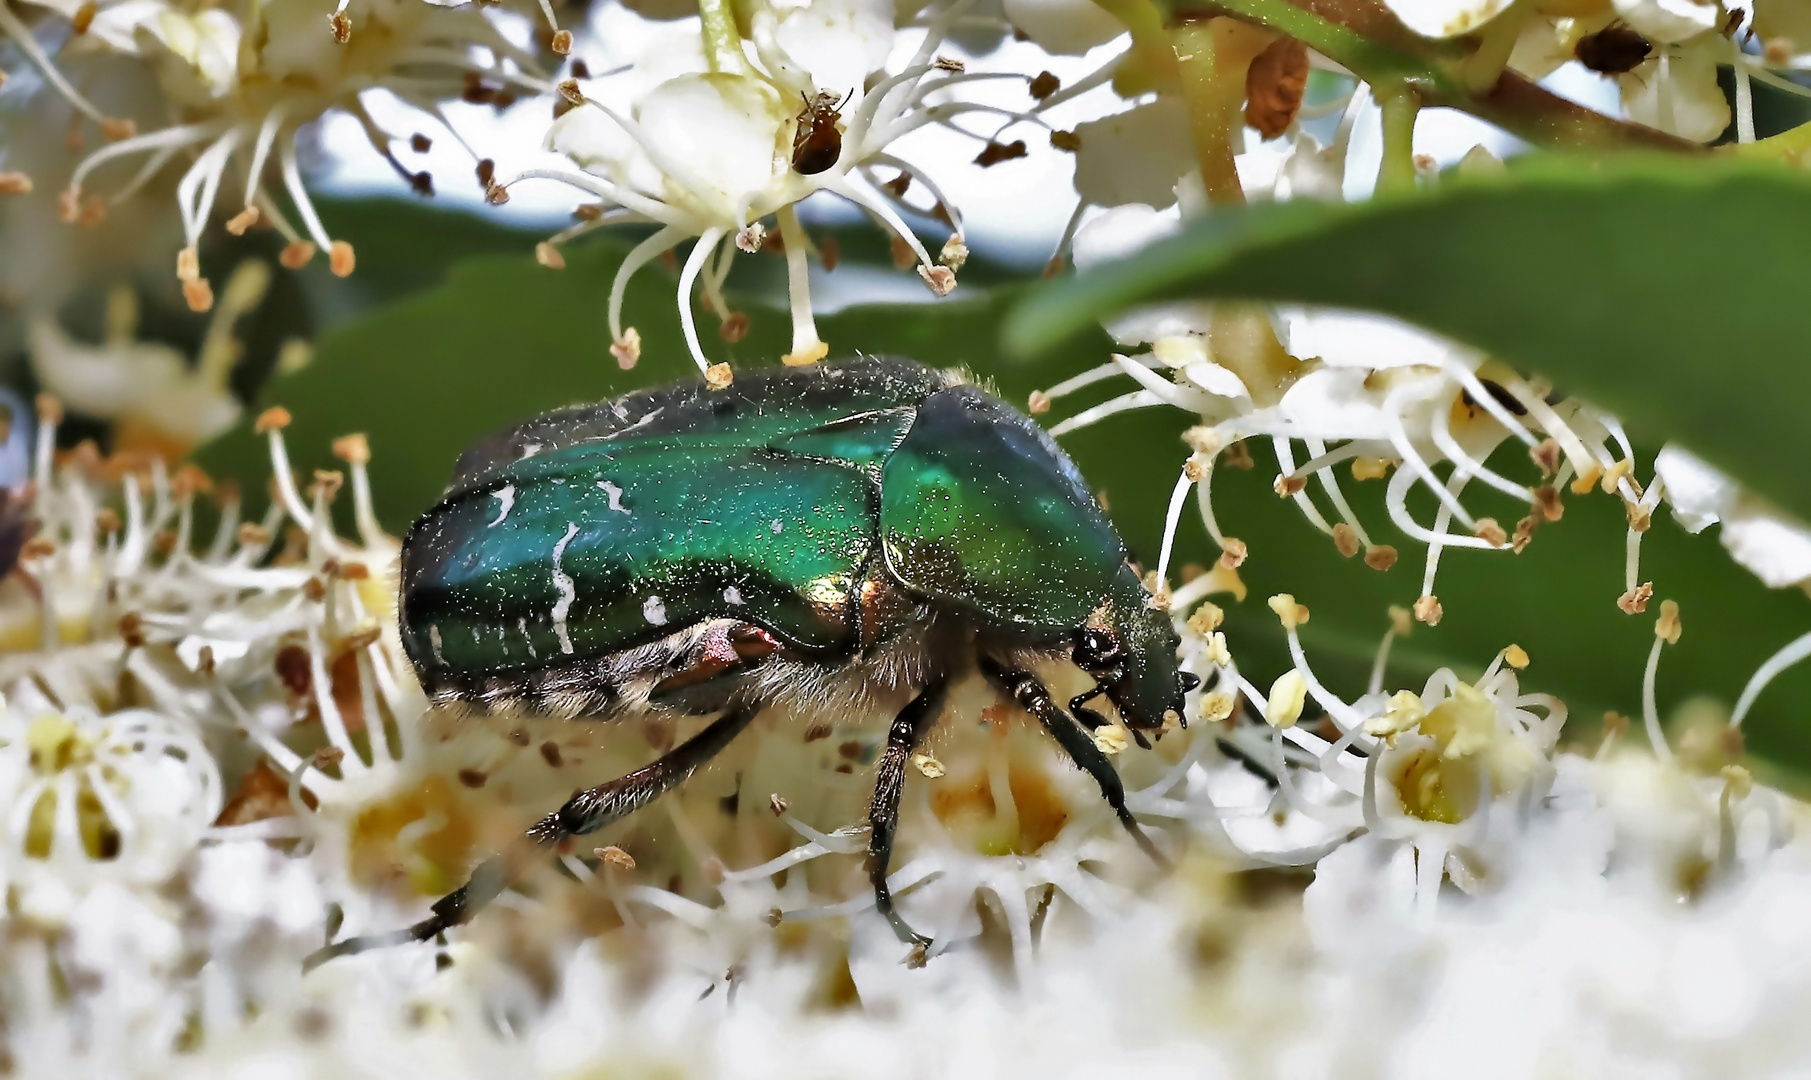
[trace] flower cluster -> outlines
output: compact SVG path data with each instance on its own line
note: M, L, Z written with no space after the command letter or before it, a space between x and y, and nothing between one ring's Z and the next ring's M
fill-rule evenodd
M58 202L63 221L99 226L109 210L151 184L163 190L178 161L182 165L173 187L184 238L175 266L190 308L204 312L213 304L213 291L200 266L198 242L219 209L234 235L256 227L274 227L288 243L281 260L291 270L306 264L317 251L328 251L334 274L349 275L357 262L350 242L330 237L303 185L296 154L297 134L331 111L357 118L373 145L419 193L432 194L432 178L402 166L391 147L402 138L379 128L362 100L370 91L385 91L444 125L441 103L458 99L502 105L518 94L552 91L538 57L513 42L495 16L480 10L445 10L414 0L375 0L352 9L323 0L284 0L269 4L190 7L176 3L124 1L81 5L71 16L76 41L87 49L133 58L151 73L162 100L146 114L173 113L179 121L150 127L103 116L63 75L11 9L0 11L0 24L42 68L49 83L81 113L98 121L108 142L77 163ZM96 193L95 177L130 159L139 167ZM34 187L33 177L8 172L0 191L23 195ZM295 217L293 221L273 196L273 189L287 194ZM570 33L555 42L570 46Z
M1639 579L1639 546L1663 489L1636 479L1634 450L1617 419L1576 399L1553 399L1552 388L1468 349L1384 317L1294 307L1267 315L1242 309L1183 304L1129 313L1108 327L1121 344L1150 344L1149 352L1123 356L1033 396L1031 411L1046 411L1055 400L1105 380L1130 378L1140 387L1077 413L1052 428L1058 436L1126 411L1159 406L1179 407L1202 418L1184 437L1189 448L1169 506L1156 580L1165 591L1175 533L1191 490L1225 568L1236 569L1251 551L1247 541L1224 531L1212 507L1211 484L1217 463L1251 467L1248 440L1267 439L1278 466L1274 487L1344 554L1383 572L1399 560L1395 546L1375 542L1343 492L1337 470L1345 466L1355 481L1385 481L1389 520L1402 533L1427 545L1425 572L1413 615L1431 626L1443 617L1434 583L1443 551L1458 548L1520 553L1540 526L1563 516L1563 491L1582 496L1597 488L1622 500L1629 524L1624 590L1616 603L1630 614L1645 611L1653 586ZM1103 247L1122 251L1126 235L1142 242L1174 227L1130 206L1095 219L1076 239L1077 262L1091 264ZM1474 481L1510 499L1516 518L1511 528L1468 508L1461 496ZM1527 480L1513 479L1487 462L1512 439L1525 449ZM1417 520L1407 502L1417 486L1438 500L1431 524Z
M895 155L892 144L929 124L954 128L956 117L997 115L1008 123L1036 118L955 96L960 89L981 81L1027 79L1012 72L968 72L963 62L937 53L968 2L940 3L906 21L922 34L915 49L897 71L886 68L895 38L895 5L873 0L817 0L807 5L757 4L744 16L713 0L702 5L700 27L681 22L655 38L628 71L600 76L594 92L575 79L560 85L569 108L548 133L547 144L583 171L529 170L516 179L558 179L603 200L584 209L581 223L542 245L537 254L546 265L563 265L556 245L604 224L645 221L659 227L623 260L608 298L612 352L625 369L639 359L640 335L622 320L624 290L630 277L649 261L696 236L679 278L678 308L691 354L714 385L731 378L727 365L710 365L699 341L691 296L698 289L730 342L747 332L747 315L729 310L721 291L735 254L777 245L786 254L793 332L787 364L813 364L829 353L812 320L807 261L814 252L829 269L835 254L817 249L802 228L795 205L821 190L846 200L873 217L906 252L932 294L948 295L967 256L961 213L921 169ZM914 181L930 194L929 212L949 225L951 235L934 258L900 214L927 212L904 199Z

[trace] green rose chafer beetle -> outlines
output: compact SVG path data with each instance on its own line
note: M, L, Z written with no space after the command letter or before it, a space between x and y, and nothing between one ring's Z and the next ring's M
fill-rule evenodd
M1178 637L1166 613L1154 607L1124 548L1070 460L1032 420L959 377L896 358L857 360L749 373L720 391L689 382L544 415L486 439L463 454L447 494L410 529L401 552L401 630L404 647L434 702L456 710L529 713L606 721L655 714L720 717L689 740L634 773L581 792L529 830L527 851L595 830L639 809L692 774L769 707L814 719L893 714L870 806L870 874L878 908L904 942L924 944L894 909L886 879L907 760L941 713L947 686L975 672L1019 702L1095 780L1125 826L1155 858L1156 852L1126 807L1120 778L1087 731L1108 721L1088 704L1104 695L1136 738L1183 722L1185 697L1198 680L1177 666ZM387 942L427 939L463 921L504 887L511 869L499 855L411 929L332 945L319 959ZM1070 661L1097 681L1062 709L1032 671L1051 660Z

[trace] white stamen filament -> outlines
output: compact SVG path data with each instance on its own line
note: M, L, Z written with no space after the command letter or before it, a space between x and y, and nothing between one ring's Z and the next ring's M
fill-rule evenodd
M1574 468L1583 473L1583 467L1594 463L1595 459L1569 425L1522 379L1510 379L1499 383L1527 409L1545 431L1557 441Z
M211 122L180 126L136 136L102 147L85 157L75 168L69 185L72 190L79 190L86 178L94 169L110 160L144 151L183 147L216 136L226 127L222 124Z
M1167 404L1151 391L1141 390L1117 397L1085 410L1050 428L1051 437L1059 437L1072 431L1089 426L1107 417L1124 411Z
M1408 469L1398 469L1391 475L1386 494L1386 504L1392 521L1404 532L1426 544L1494 550L1496 546L1483 539L1471 535L1446 532L1446 525L1451 519L1450 505L1442 501L1435 531L1431 531L1414 520L1407 510L1406 494L1419 477ZM1433 490L1450 495L1447 487L1436 482Z
M797 356L811 355L822 343L816 328L809 295L809 273L807 241L793 208L788 206L777 211L776 216L785 250L787 264L789 299L793 328L791 354Z
M109 206L120 206L139 191L156 176L181 148L176 146L169 146L157 150L148 155L144 163L136 174L123 186L107 197Z
M52 59L42 48L29 28L12 12L7 4L0 2L0 33L12 38L53 87L79 111L96 123L103 123L107 118L78 91L59 70Z
M1311 669L1296 628L1285 624L1284 628L1291 656L1296 669L1304 678L1309 694L1325 711L1342 733L1362 728L1365 718L1321 683Z
M1332 535L1333 529L1313 503L1305 487L1289 496L1310 524L1324 534ZM1279 464L1279 482L1294 473L1293 448L1289 439L1279 436L1272 436L1273 449Z
M1447 543L1458 538L1447 531L1451 516L1447 507L1443 504L1437 511L1434 528L1427 541L1427 557L1421 596L1435 596L1434 585L1441 554ZM1464 482L1456 472L1453 478L1462 489ZM1486 543L1477 538L1463 538L1476 540L1478 545L1489 547Z
M307 509L295 484L281 428L273 425L267 433L274 480L283 509L291 516L304 531L312 533L314 529L314 519Z
M1123 371L1116 359L1105 363L1058 383L1043 392L1045 396L1053 400L1062 397L1093 384L1121 375ZM1130 358L1136 362L1143 363L1149 366L1151 362L1148 356Z
M1425 382L1411 382L1392 390L1386 398L1382 408L1391 441L1409 468L1398 470L1397 478L1409 473L1419 478L1461 522L1467 530L1476 529L1476 523L1465 509L1439 480L1407 435L1404 419L1403 401L1408 398L1416 398L1418 404L1425 404L1430 394L1439 394L1440 386L1429 387ZM1431 407L1440 408L1441 404L1437 398ZM1393 477L1392 492L1396 488Z
M322 252L330 251L333 242L321 222L312 203L308 197L299 174L292 140L284 140L279 147L280 164L285 187L310 236Z
M1125 49L1107 59L1092 71L1056 91L1035 106L1033 111L1041 113L1059 106L1111 81L1121 64L1129 54L1131 48L1129 43Z
M958 236L964 235L965 230L961 213L958 207L926 173L889 154L877 153L871 158L877 164L898 169L912 176L915 182L923 186L932 197L936 206L942 207L950 221L951 227ZM882 185L874 184L878 189ZM870 176L869 182L874 183Z
M1532 489L1512 481L1490 469L1481 460L1470 455L1450 433L1450 409L1435 408L1432 415L1431 433L1434 443L1458 468L1524 504L1533 504L1536 498Z
M1168 505L1157 573L1158 588L1162 590L1167 582L1169 564L1173 549L1175 537L1188 491L1194 482L1189 476L1189 464L1197 460L1191 457L1176 482Z
M1656 758L1664 764L1672 761L1673 756L1664 734L1658 717L1656 701L1656 684L1658 661L1667 641L1656 634L1644 671L1642 687L1642 703L1644 723L1648 739Z
M255 141L251 161L248 167L244 202L246 206L252 206L259 191L263 174L272 148L279 132L285 108L281 102L270 110L259 129Z
M1343 522L1351 528L1363 547L1369 548L1372 543L1366 531L1344 495L1333 470L1323 466L1313 471ZM1316 461L1329 456L1322 440L1310 438L1304 441L1309 452L1316 455ZM1300 474L1298 470L1290 475Z
M1197 504L1204 526L1217 547L1224 551L1226 544L1226 539L1218 525L1216 516L1213 510L1211 496L1211 484L1217 457L1208 459L1203 467L1202 479L1196 484Z
M643 240L625 256L614 277L607 305L608 324L614 342L623 340L622 308L627 285L637 270L661 254L671 249L684 239L685 233L679 226L667 225Z
M701 372L706 371L710 366L699 341L693 307L693 287L706 261L726 232L723 228L715 227L705 230L699 237L682 268L677 291L677 301L683 330L688 347Z
M1732 727L1740 725L1761 693L1774 678L1787 669L1811 655L1811 633L1807 633L1784 646L1760 666L1750 678L1738 700L1730 721Z
M1625 590L1633 592L1639 585L1640 548L1644 533L1632 524L1628 527L1625 545ZM1637 505L1651 523L1652 511L1656 508L1664 490L1662 478L1656 474Z
M935 262L915 235L888 203L884 199L858 188L844 176L826 173L822 182L823 188L840 196L877 216L885 226L910 247L922 267L931 268Z
M520 172L504 186L509 187L527 179L546 179L561 182L614 202L653 221L676 227L680 225L683 217L678 211L664 203L600 177L589 174L549 169L531 169ZM679 239L683 239L686 234L681 232Z

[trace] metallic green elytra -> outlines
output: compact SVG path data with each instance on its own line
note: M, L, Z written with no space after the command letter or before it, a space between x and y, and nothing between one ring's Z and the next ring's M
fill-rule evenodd
M410 530L403 545L401 612L403 645L436 702L461 708L605 720L636 715L723 715L700 734L642 770L578 795L529 834L540 845L592 830L638 808L694 771L765 708L816 719L895 714L878 768L870 845L877 904L904 939L922 942L893 910L885 877L906 758L940 714L949 683L978 673L1027 709L1096 780L1128 828L1155 854L1126 809L1120 780L1087 731L1110 721L1087 703L1104 696L1136 737L1183 721L1185 695L1198 681L1177 665L1178 638L1167 613L1154 608L1125 549L1071 461L1032 420L959 377L900 359L863 359L743 374L725 390L690 382L545 415L478 443L461 458L450 490ZM430 936L460 921L503 886L495 861L409 933ZM1053 661L1073 663L1098 684L1061 709L1032 672Z

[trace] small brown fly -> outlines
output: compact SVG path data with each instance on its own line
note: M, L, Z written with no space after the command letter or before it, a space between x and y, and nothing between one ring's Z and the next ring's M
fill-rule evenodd
M792 168L801 175L812 175L824 172L836 164L842 151L843 131L839 126L842 108L852 96L852 91L839 100L835 93L821 92L811 99L800 93L804 106L797 118L792 154Z
M1653 51L1652 43L1624 23L1618 21L1580 39L1575 46L1575 57L1586 67L1601 74L1614 76L1628 73L1645 61Z

